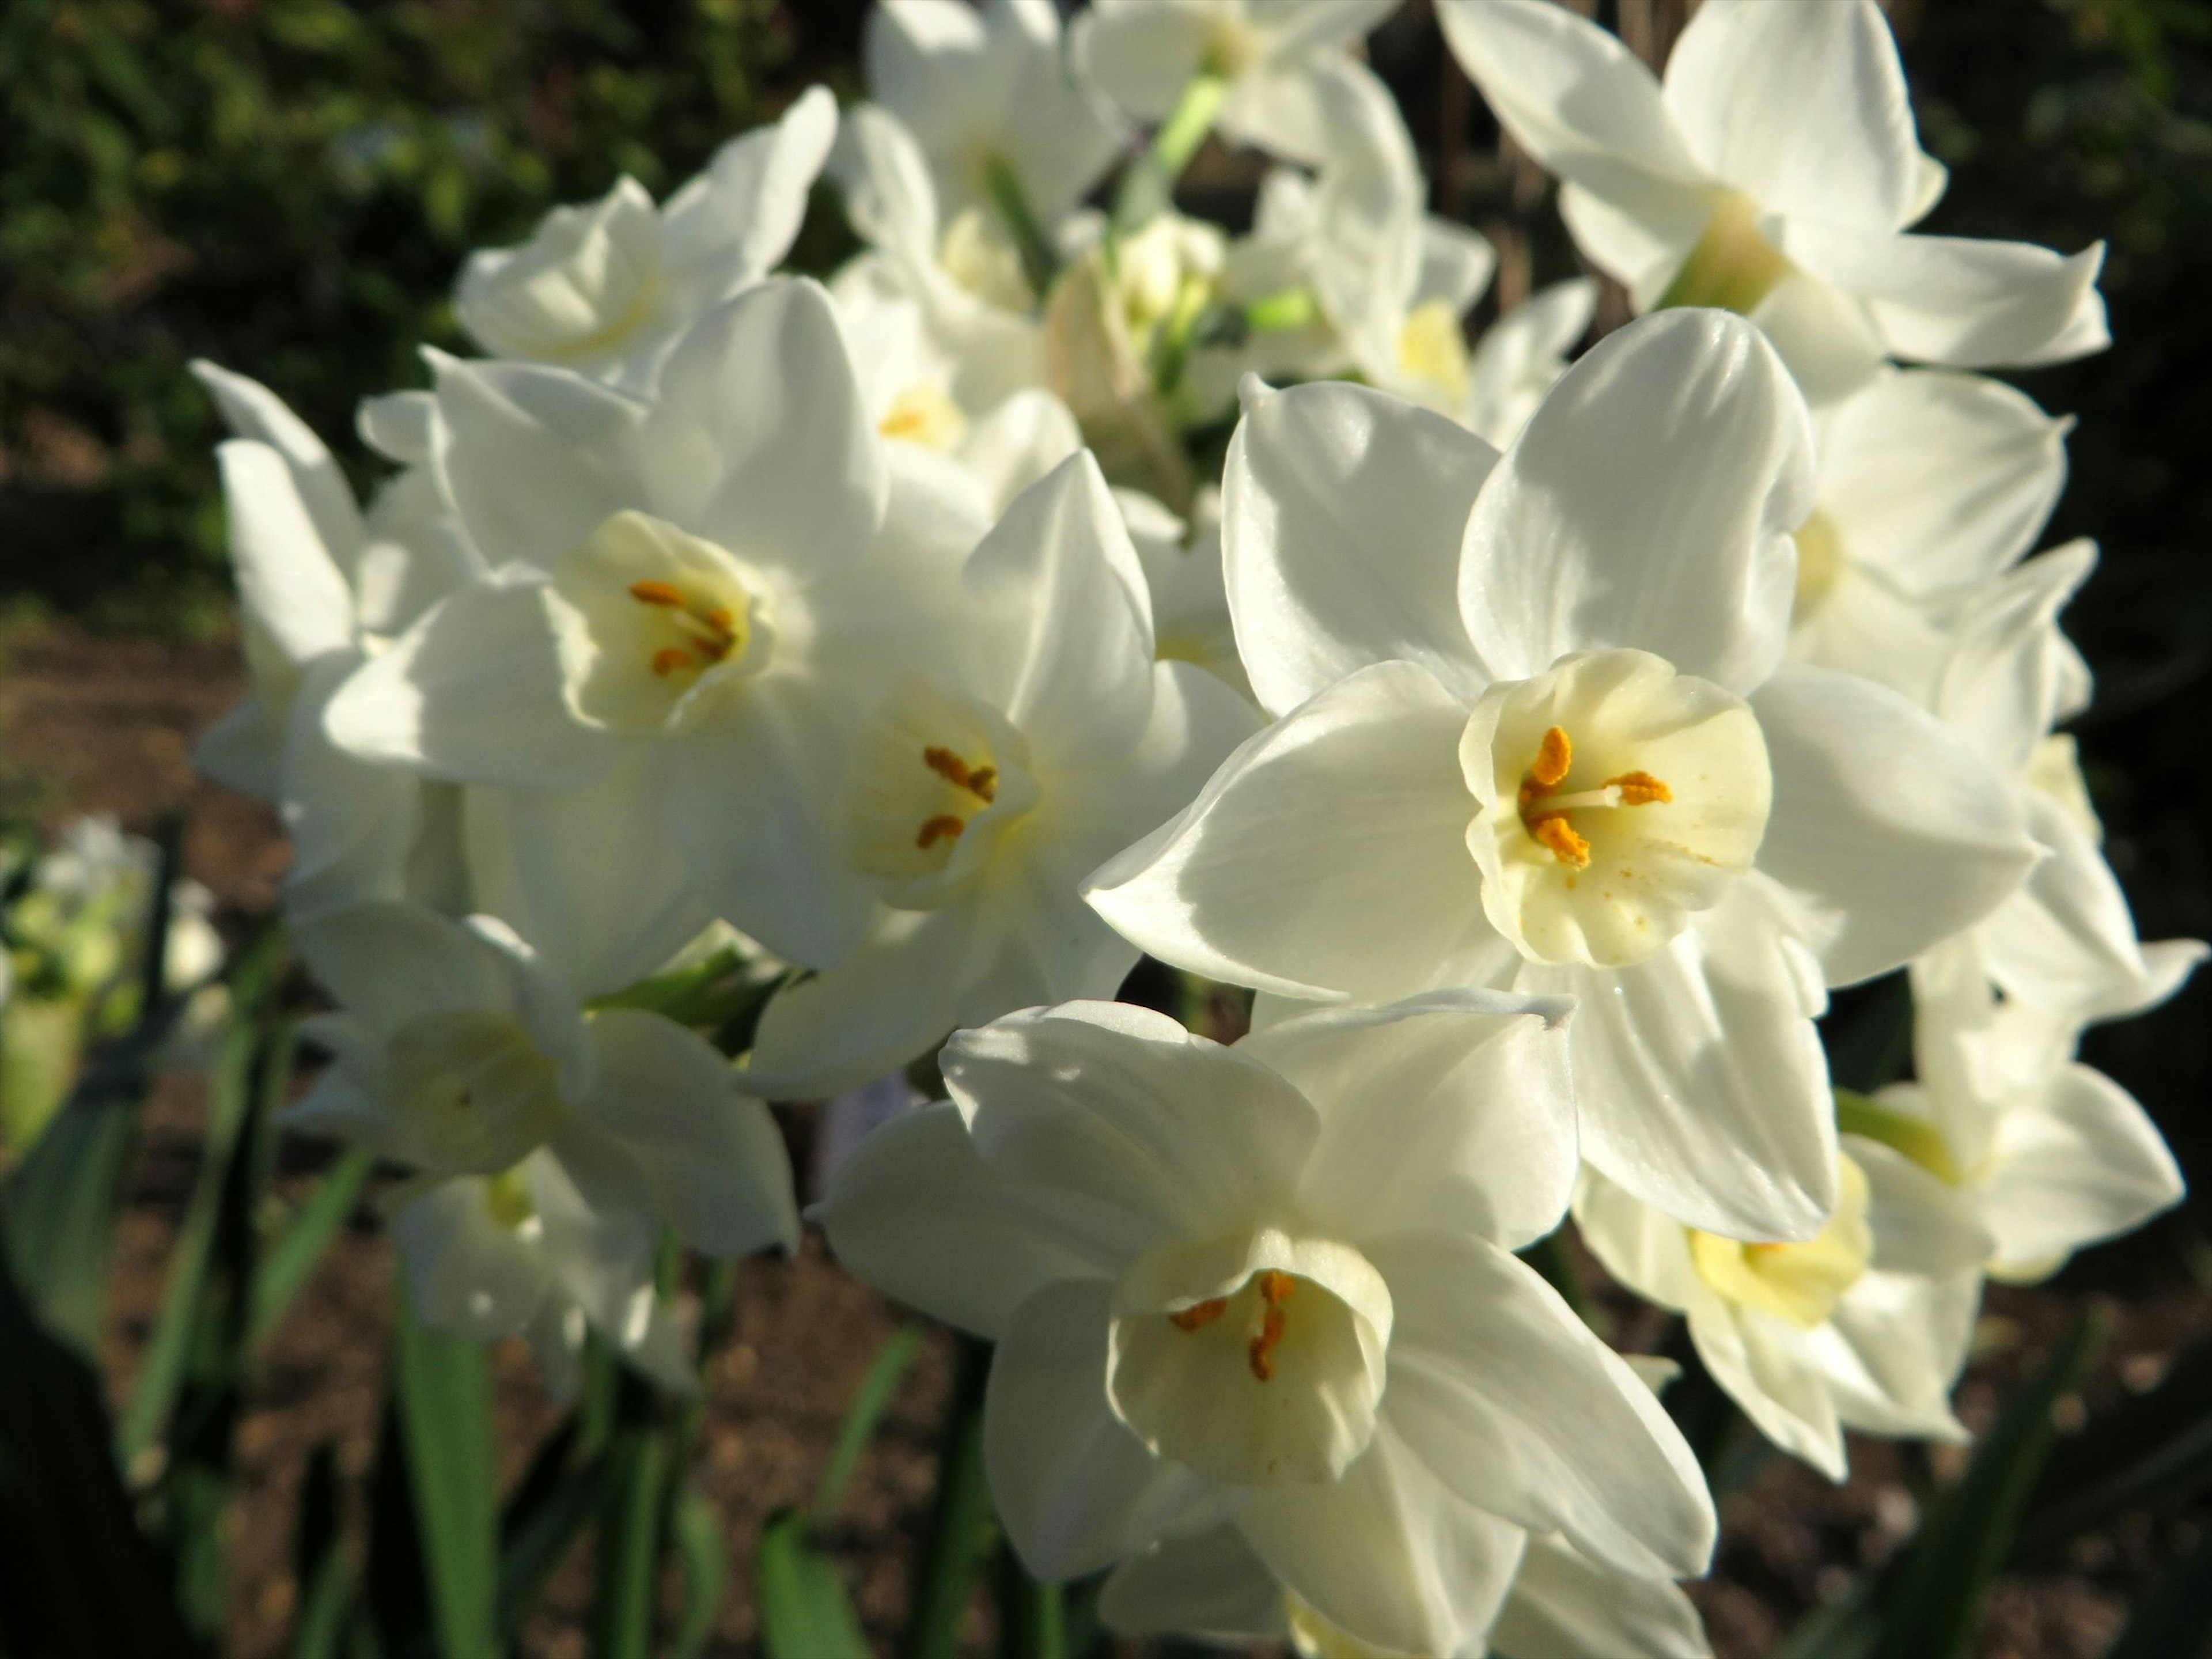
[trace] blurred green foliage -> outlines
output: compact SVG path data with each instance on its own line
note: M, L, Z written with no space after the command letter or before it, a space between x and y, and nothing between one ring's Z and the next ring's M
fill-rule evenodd
M337 0L9 0L0 9L0 594L33 594L96 621L187 629L221 615L221 517L209 452L217 423L184 365L198 354L240 368L275 387L343 451L358 396L420 380L416 343L459 345L447 293L467 249L518 240L550 204L598 194L626 171L659 194L690 174L725 137L775 112L797 37L790 12L770 0L402 0L357 6Z

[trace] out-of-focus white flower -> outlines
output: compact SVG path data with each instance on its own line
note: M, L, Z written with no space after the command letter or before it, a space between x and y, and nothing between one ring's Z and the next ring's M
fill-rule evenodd
M1331 158L1334 134L1320 82L1399 5L1399 0L1330 0L1329 3L1296 6L1247 0L1098 0L1075 24L1073 44L1078 64L1103 92L1132 116L1154 124L1166 120L1200 76L1221 84L1214 125L1224 137L1297 161L1320 165Z
M2044 854L2021 890L1980 922L1960 944L1978 955L1984 973L2008 995L2088 1021L2141 1012L2169 997L2208 953L2204 943L2189 939L2142 944L2124 895L2101 850L2101 833L2070 738L2052 729L2088 705L2089 670L2058 627L2057 613L2094 566L2094 545L2079 541L2037 557L1987 584L1959 607L1950 650L1930 700L1936 714L1970 738L2017 793L2031 836Z
M1145 1010L1096 1003L1028 1012L956 1037L944 1055L952 1098L878 1130L846 1164L822 1209L840 1260L887 1291L996 1342L983 1437L996 1510L1030 1569L1052 1580L1097 1571L1171 1536L1225 1522L1282 1586L1339 1630L1401 1651L1455 1655L1490 1628L1521 1565L1528 1532L1560 1533L1592 1559L1640 1577L1664 1579L1702 1571L1714 1534L1710 1498L1686 1447L1645 1387L1511 1251L1546 1232L1562 1209L1575 1167L1559 1003L1457 991L1382 1009L1323 1010L1222 1048Z
M2077 1014L1995 994L1970 941L1958 941L1932 952L1912 966L1917 1082L1893 1085L1856 1110L1864 1126L1960 1188L1994 1239L1988 1271L2008 1280L2033 1280L2057 1270L2077 1249L2128 1231L2181 1200L2184 1180L2160 1133L2141 1106L2112 1079L2073 1059L2085 1021Z
M1866 382L1884 356L1964 368L2029 365L2078 357L2110 343L2097 283L2102 244L2068 258L2033 245L1905 234L1935 205L1947 181L1943 168L1919 148L1897 46L1875 0L1779 5L1762 0L1707 0L1674 44L1662 85L1614 36L1548 0L1439 0L1439 16L1452 50L1516 141L1562 181L1561 208L1581 248L1604 270L1628 285L1636 305L1717 304L1749 313L1771 336L1812 398L1823 401Z
M2049 417L2026 396L1995 380L1942 370L1891 371L1820 414L1814 513L1796 532L1800 561L1790 654L1798 660L1867 676L1927 705L1950 652L1957 615L1971 591L2014 564L2032 545L2056 503L2067 472L2063 442L2073 422Z
M1255 694L1279 722L1235 754L1186 813L1097 872L1091 902L1132 940L1177 966L1294 999L1382 1001L1438 985L1499 985L1583 999L1572 1032L1585 1158L1637 1195L1707 1230L1759 1240L1810 1237L1837 1201L1836 1148L1826 1064L1812 1024L1824 991L1895 967L1990 909L2017 887L2035 854L2009 791L1963 737L1880 685L1782 661L1796 570L1790 532L1811 509L1812 437L1803 403L1771 348L1742 319L1703 309L1647 319L1608 338L1572 368L1503 458L1458 426L1371 390L1329 384L1252 393L1226 465L1224 532L1229 602Z
M1237 653L1222 568L1219 490L1210 486L1200 490L1188 522L1140 491L1118 489L1115 492L1150 590L1157 653L1161 659L1190 662L1249 697L1250 683Z
M1814 1239L1788 1243L1744 1243L1686 1227L1593 1173L1586 1173L1574 1207L1580 1233L1610 1274L1641 1297L1681 1315L1705 1368L1769 1438L1839 1481L1846 1472L1844 1427L1892 1436L1963 1441L1967 1434L1952 1414L1948 1398L1966 1359L1991 1241L1972 1200L1893 1147L1856 1135L1844 1135L1838 1203Z
M581 790L599 849L621 848L622 879L588 877L617 905L639 890L667 894L673 919L663 956L700 925L688 897L795 963L826 967L857 945L873 921L870 901L821 878L854 726L904 670L940 649L958 602L958 565L983 529L969 499L944 496L913 470L889 467L828 296L814 283L772 278L708 313L672 346L649 404L556 366L435 359L441 489L495 574L442 600L345 682L326 714L332 737L354 752L428 775L553 799Z
M1567 368L1567 356L1589 330L1598 295L1594 279L1574 278L1548 285L1500 315L1479 339L1470 361L1468 396L1458 414L1463 423L1496 448L1510 447Z
M1084 903L1079 885L1100 860L1178 811L1257 720L1249 703L1189 664L1156 662L1148 591L1115 501L1088 453L1073 456L1023 495L976 550L959 579L968 619L924 667L890 686L859 729L823 855L876 916L869 939L845 961L781 991L762 1018L747 1074L750 1087L778 1098L805 1097L853 1087L925 1051L957 1026L981 1024L1014 1008L1114 992L1138 955Z
M434 1184L395 1218L422 1317L471 1335L520 1332L572 1303L613 1340L636 1350L653 1334L653 1266L664 1224L691 1247L722 1257L796 1244L798 1226L787 1153L764 1105L738 1093L734 1073L703 1039L656 1014L617 1008L588 1014L513 930L486 916L456 924L419 907L383 902L328 913L295 930L299 950L341 1011L311 1021L306 1034L333 1059L308 1095L286 1115L291 1127L361 1144L412 1168Z
M835 100L819 86L801 95L777 123L729 142L704 170L659 207L638 182L624 176L597 203L553 209L526 243L471 254L458 282L454 302L463 325L481 346L497 356L557 363L624 384L647 384L666 345L703 312L769 273L786 255L803 219L807 196L830 152L838 126Z
M1015 189L1038 226L1048 228L1073 209L1111 166L1124 136L1106 109L1069 71L1057 9L1049 0L988 0L980 8L939 0L882 0L868 17L862 49L870 94L909 129L927 157L939 202L951 214L971 207L1002 212L1008 188Z

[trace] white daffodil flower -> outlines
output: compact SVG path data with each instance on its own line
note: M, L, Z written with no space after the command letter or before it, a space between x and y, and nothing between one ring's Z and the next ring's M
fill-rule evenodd
M2096 548L2080 541L2037 557L1987 584L1958 610L1950 650L1930 701L1936 714L1970 738L2015 789L2032 837L2045 854L2021 889L1974 927L1962 944L1978 955L1984 975L2008 995L2090 1021L2142 1012L2170 997L2208 953L2197 939L2140 942L2125 896L2101 850L2102 834L2069 737L2053 729L2088 705L2089 670L2058 627L2057 614L2093 569Z
M419 1172L428 1183L395 1219L422 1317L469 1335L523 1332L573 1304L611 1340L635 1350L653 1335L653 1267L664 1224L692 1248L722 1257L796 1245L798 1225L787 1152L764 1105L739 1094L730 1066L699 1036L653 1013L620 1009L586 1013L517 934L489 916L456 924L417 906L380 902L328 913L297 928L295 943L341 1012L312 1020L305 1035L334 1058L309 1094L286 1115L292 1128L363 1145Z
M1110 167L1124 136L1095 94L1075 80L1066 60L1059 15L1051 0L988 0L980 9L945 0L883 0L867 16L862 54L871 97L908 128L927 155L939 200L951 213L972 207L1004 214L1013 197L1040 227L1049 227L1073 208Z
M1284 1589L1234 1525L1164 1540L1152 1553L1115 1569L1100 1594L1100 1617L1123 1636L1181 1636L1224 1643L1286 1642L1299 1659L1415 1659L1415 1656L1354 1638ZM1698 1610L1680 1589L1667 1581L1620 1572L1593 1563L1557 1534L1533 1534L1491 1632L1452 1651L1451 1659L1712 1659Z
M1157 662L1146 582L1096 461L1081 452L1024 494L976 549L959 579L969 619L934 663L891 685L854 736L830 854L877 917L868 940L843 962L781 991L762 1017L746 1076L750 1088L775 1098L810 1097L856 1086L931 1048L951 1030L1042 1002L1112 994L1138 957L1082 900L1080 881L1101 860L1176 813L1258 720L1249 704L1188 663Z
M619 848L617 879L593 877L617 902L635 863L659 871L666 849L681 851L700 902L789 961L824 967L854 947L872 924L872 900L822 876L854 727L902 672L942 647L958 597L957 568L983 528L967 501L934 494L915 471L889 467L827 295L811 282L771 278L708 313L672 347L650 404L558 367L435 357L440 486L472 542L495 566L493 578L448 596L345 682L325 715L332 737L353 752L442 778L526 791L592 790L599 859Z
M1845 1133L1838 1203L1816 1237L1799 1243L1746 1243L1688 1227L1587 1171L1574 1205L1580 1235L1611 1275L1646 1300L1681 1315L1705 1368L1770 1440L1839 1481L1847 1473L1844 1427L1883 1435L1962 1442L1969 1437L1953 1414L1948 1399L1966 1360L1980 1297L1981 1272L1995 1245L1973 1200L1888 1144Z
M1875 0L1778 5L1764 0L1707 0L1675 42L1662 83L1613 35L1548 0L1438 0L1448 44L1516 141L1562 182L1560 206L1579 246L1601 270L1626 284L1636 305L1719 304L1748 313L1768 331L1815 402L1840 395L1870 379L1885 356L1960 368L2018 367L2077 358L2110 343L2097 283L2103 244L2067 258L2034 245L1905 234L1940 198L1947 175L1919 147L1897 46Z
M1566 368L1568 356L1589 331L1597 300L1597 283L1591 278L1572 278L1547 286L1502 313L1480 337L1468 364L1468 393L1457 418L1495 448L1510 447Z
M1877 679L1926 706L1932 701L1965 596L2016 562L2036 540L2057 502L2066 477L2065 440L2072 420L2048 416L2021 392L1983 377L1942 371L1890 371L1819 414L1815 511L1798 532L1798 581L1790 649L1794 659Z
M951 1098L879 1129L843 1165L821 1212L844 1264L890 1294L997 1343L985 1409L985 1456L996 1509L1026 1565L1047 1580L1095 1572L1169 1537L1228 1523L1280 1583L1322 1618L1360 1639L1411 1652L1454 1655L1491 1628L1534 1532L1560 1533L1592 1559L1638 1577L1663 1580L1704 1571L1716 1524L1702 1476L1650 1392L1512 1252L1547 1231L1565 1206L1575 1161L1560 1002L1452 991L1383 1009L1326 1009L1222 1048L1151 1012L1101 1002L1029 1011L955 1037L943 1055Z
M1335 384L1252 392L1225 466L1224 536L1229 602L1255 695L1279 723L1241 748L1185 813L1092 877L1091 902L1130 939L1177 966L1296 1000L1382 1001L1438 985L1501 985L1582 1000L1573 1033L1584 1157L1636 1195L1706 1230L1759 1240L1809 1237L1834 1207L1838 1175L1826 1063L1812 1024L1832 986L1885 972L1985 914L2018 886L2034 856L2011 790L1964 738L1882 686L1782 660L1796 572L1790 533L1811 509L1811 430L1802 401L1770 345L1741 319L1704 309L1644 319L1605 340L1570 369L1504 457L1456 425L1374 391Z
M295 854L283 888L288 915L296 919L368 899L425 898L449 886L458 856L449 829L452 802L410 775L366 763L331 745L321 717L337 686L374 651L444 594L481 578L483 566L422 470L406 471L385 485L364 515L334 457L307 425L265 386L202 361L192 367L236 436L218 446L250 695L200 740L195 763L218 783L279 806Z
M800 96L778 122L726 143L706 168L658 208L642 185L625 175L598 202L553 209L526 244L471 254L454 291L462 326L486 351L500 357L555 363L626 385L647 385L666 346L702 313L766 276L782 261L800 227L810 189L828 157L837 128L836 104L826 88L815 87Z
M1166 121L1195 79L1202 76L1221 84L1213 125L1225 138L1296 161L1320 165L1332 155L1334 134L1321 83L1398 5L1401 0L1330 0L1330 3L1298 5L1270 0L1097 0L1073 27L1073 47L1078 64L1102 92L1133 117L1150 124Z
M1960 940L1933 952L1913 965L1916 1082L1892 1085L1856 1111L1863 1126L1960 1190L1995 1240L1987 1269L1994 1278L2030 1282L2054 1272L2078 1249L2127 1232L2181 1200L2185 1183L2161 1136L2140 1104L2108 1077L2074 1060L2084 1018L1992 992L1972 943Z

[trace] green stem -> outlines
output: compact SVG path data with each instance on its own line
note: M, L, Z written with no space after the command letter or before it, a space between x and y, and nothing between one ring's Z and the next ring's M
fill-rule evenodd
M907 1659L951 1659L957 1653L961 1619L999 1536L983 1465L983 1396L990 1364L989 1346L963 1339L954 1400L938 1476L936 1504L915 1588L914 1615L904 1651Z
M1317 299L1309 289L1300 288L1280 290L1250 301L1243 308L1245 328L1255 333L1297 331L1311 326L1320 319Z
M1169 181L1178 179L1211 131L1225 96L1228 81L1218 74L1202 70L1187 85L1170 116L1156 133L1150 149L1150 158Z
M1016 172L1004 158L994 155L984 165L985 187L1007 229L1014 238L1025 274L1033 292L1042 300L1050 288L1058 266L1058 258L1035 214Z

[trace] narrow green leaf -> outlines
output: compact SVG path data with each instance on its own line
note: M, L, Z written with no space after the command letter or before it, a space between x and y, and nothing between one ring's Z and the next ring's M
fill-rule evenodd
M1063 1589L1060 1584L1042 1583L1030 1577L1011 1547L1001 1549L1000 1565L1000 1659L1067 1659L1066 1610Z
M612 1480L599 1540L596 1659L647 1659L652 1645L653 1615L658 1605L664 1498L669 1471L669 1445L665 1434L653 1426L624 1428L617 1432L611 1452Z
M977 1582L998 1543L999 1529L989 1496L983 1461L983 1400L992 1352L987 1344L963 1338L953 1405L939 1467L934 1511L924 1546L913 1602L914 1613L904 1652L907 1659L954 1659L959 1650L959 1627Z
M2138 1605L2106 1659L2206 1659L2212 1652L2212 1531L2207 1533L2186 1560L2163 1579L2154 1591Z
M687 1488L676 1501L672 1530L683 1569L684 1588L682 1612L669 1645L669 1659L700 1659L711 1638L726 1589L730 1552L726 1534L714 1504L695 1488Z
M398 1409L429 1601L442 1659L489 1659L500 1651L495 1625L497 1582L495 1478L487 1354L482 1346L422 1327L415 1318L402 1288L393 1361L398 1386Z
M301 1491L295 1525L295 1573L299 1589L298 1611L291 1648L292 1659L339 1659L352 1581L343 1548L341 1499L335 1442L319 1443L311 1456Z
M605 1455L582 1456L580 1418L574 1413L541 1443L501 1515L498 1612L501 1630L509 1632L603 1506L608 1487L609 1468Z
M786 1510L771 1517L762 1534L757 1561L757 1615L768 1659L869 1659L869 1650L847 1594L833 1565L814 1542L804 1512Z
M311 1194L299 1205L284 1228L264 1254L254 1281L250 1318L250 1340L257 1346L271 1334L356 1208L375 1167L374 1154L358 1150L347 1152L331 1164Z
M2076 1388L2103 1340L2109 1319L2094 1309L2082 1318L2056 1354L2020 1392L1984 1439L1962 1480L1942 1500L1899 1562L1882 1601L1880 1659L1951 1659L1967 1651L1989 1586L2009 1554L2027 1503L2057 1439L2052 1410L2060 1398Z
M921 1347L922 1331L911 1324L895 1332L881 1346L855 1394L842 1425L838 1440L824 1468L810 1516L816 1526L826 1526L834 1519L860 1459L898 1385Z

